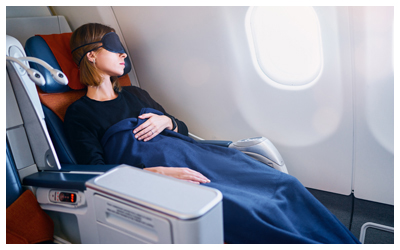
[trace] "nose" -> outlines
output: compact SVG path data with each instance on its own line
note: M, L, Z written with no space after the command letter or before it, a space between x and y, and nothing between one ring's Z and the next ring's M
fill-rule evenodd
M120 53L120 56L124 58L128 57L127 56L127 54L125 53Z

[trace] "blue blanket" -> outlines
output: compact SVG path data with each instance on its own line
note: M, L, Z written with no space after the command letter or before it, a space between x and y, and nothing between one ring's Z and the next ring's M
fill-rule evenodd
M139 141L134 138L133 129L145 121L137 118L130 118L121 121L109 128L103 137L101 142L106 153L105 159L108 164L128 164L134 166L143 163L147 167L159 166L176 167L188 167L201 173L211 180L211 183L201 184L221 190L223 197L224 240L229 243L360 243L344 225L310 194L296 178L278 171L249 157L237 150L213 145L201 144L190 138L174 132L166 130L148 142ZM148 113L163 114L156 110L147 108L140 113Z

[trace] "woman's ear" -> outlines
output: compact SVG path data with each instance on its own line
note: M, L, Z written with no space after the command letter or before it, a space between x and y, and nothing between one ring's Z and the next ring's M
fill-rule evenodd
M86 55L89 61L93 63L94 61L95 63L95 57L96 59L94 51L91 51L86 54Z

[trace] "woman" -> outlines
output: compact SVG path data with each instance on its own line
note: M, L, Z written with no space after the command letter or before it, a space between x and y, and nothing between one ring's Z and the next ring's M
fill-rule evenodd
M223 195L224 237L227 243L360 243L353 235L293 177L275 170L251 158L236 150L217 146L201 144L187 137L188 131L185 124L169 114L144 91L134 87L120 88L116 77L123 74L126 54L114 30L101 24L86 24L77 29L72 35L70 44L74 60L80 68L82 83L88 86L87 94L69 107L65 119L65 124L67 136L80 164L128 164L147 170L219 189Z
M124 60L127 56L119 40L115 44L116 36L114 29L100 24L88 24L82 26L73 33L70 44L74 61L80 66L80 81L88 87L86 95L68 108L65 118L65 125L67 137L77 159L80 164L104 164L104 153L99 141L109 127L119 121L129 117L137 117L142 107L152 107L166 114L165 110L149 96L147 92L133 86L122 89L119 85L117 76L122 75L125 67ZM166 128L188 136L186 124L168 114L160 116L150 113L141 115L139 119L149 119L134 131L137 139L146 141L150 140ZM197 183L208 183L208 179L199 173L188 168L175 168L153 167L145 170L162 174ZM101 39L107 34L106 43L109 47L102 47Z

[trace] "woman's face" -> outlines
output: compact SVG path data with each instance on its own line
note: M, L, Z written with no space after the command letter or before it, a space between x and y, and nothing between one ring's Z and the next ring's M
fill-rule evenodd
M102 48L101 47L96 55L95 63L96 67L102 71L109 76L121 76L124 72L125 64L124 59L128 56L124 53L117 53L111 52Z

